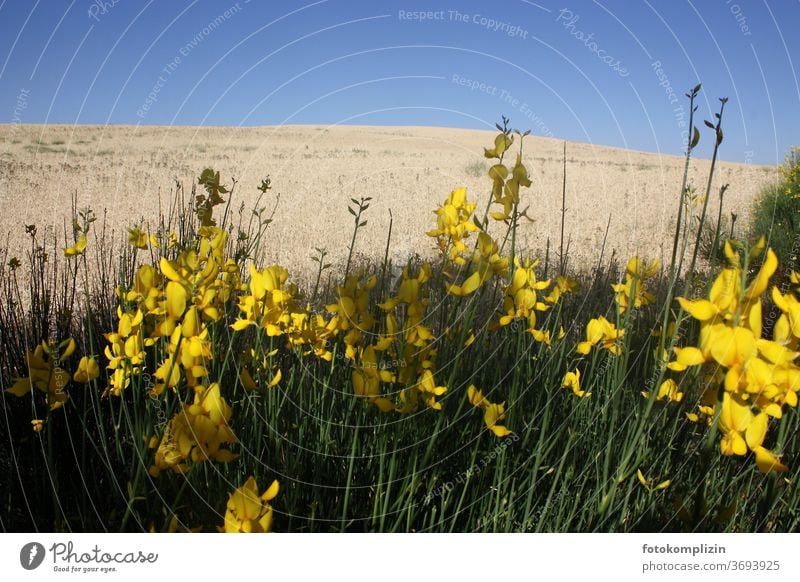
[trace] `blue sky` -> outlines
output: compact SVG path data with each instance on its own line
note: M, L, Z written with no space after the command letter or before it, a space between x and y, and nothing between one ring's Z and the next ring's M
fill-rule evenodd
M791 145L800 143L800 36L800 0L673 0L453 1L266 1L0 0L0 123L215 125L333 124L424 125L489 129L505 114L514 127L557 138L673 154L680 153L689 113L684 92L702 81L698 116L711 119L723 95L730 99L725 111L722 160L773 164L782 160ZM710 158L712 139L708 129L697 153Z

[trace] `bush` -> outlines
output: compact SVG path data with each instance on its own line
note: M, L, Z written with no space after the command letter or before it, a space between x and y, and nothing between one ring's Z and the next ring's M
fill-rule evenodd
M752 214L751 233L753 241L764 235L769 247L773 248L783 264L794 269L798 269L800 250L800 147L794 147L781 168L781 180L776 184L771 185L764 189L754 203Z

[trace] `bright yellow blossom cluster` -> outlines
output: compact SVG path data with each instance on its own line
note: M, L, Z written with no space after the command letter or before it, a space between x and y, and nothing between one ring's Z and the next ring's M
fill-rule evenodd
M508 259L499 255L499 248L495 240L486 231L480 231L478 235L477 248L470 259L470 273L461 284L446 284L447 292L454 296L467 296L471 294L494 277L505 277L508 273ZM454 277L456 273L448 273Z
M620 314L624 314L630 306L638 308L655 302L655 296L646 289L644 284L646 280L653 277L658 271L658 261L654 260L648 264L634 255L627 264L625 282L612 285L615 295L615 299L619 307Z
M544 302L549 305L556 304L564 295L578 292L580 288L580 284L576 280L564 275L558 275L555 279L553 286L549 294L544 297Z
M105 349L105 355L108 361L107 369L114 370L109 381L109 391L115 396L119 396L123 390L129 386L131 377L139 374L145 357L144 346L142 339L141 327L144 320L144 315L140 309L130 312L124 312L120 305L117 310L118 322L117 331L104 334L109 344Z
M579 343L575 351L582 355L588 355L593 347L598 346L604 348L614 355L620 355L622 351L620 341L624 337L625 329L617 329L615 325L602 316L590 320L586 327L586 340Z
M328 327L334 335L344 333L343 340L345 347L345 356L354 361L356 354L356 348L361 344L365 334L372 330L376 322L369 308L370 293L375 287L378 279L374 275L365 279L351 275L346 278L344 286L338 287L338 299L336 303L327 306L327 311L334 315Z
M546 290L550 285L550 280L538 281L534 269L538 265L538 261L531 262L529 258L523 263L515 256L515 269L510 283L506 288L504 293L503 306L504 315L499 318L498 325L502 327L511 323L518 318L527 319L528 329L536 341L550 344L550 332L537 329L537 312L544 312L551 306L547 303L539 300L537 293Z
M529 178L527 169L522 162L521 155L517 153L515 165L510 169L499 161L489 169L489 175L493 181L493 202L502 206L502 211L491 212L490 216L495 220L504 221L515 219L514 213L518 207L520 200L520 187L530 187L532 183ZM499 160L500 156L494 156Z
M428 236L436 238L439 249L451 263L446 266L445 273L450 279L454 279L462 272L466 270L469 274L465 276L462 284L452 283L445 284L449 294L456 296L468 296L494 276L505 276L508 271L508 259L499 255L499 248L495 240L479 226L473 215L476 204L467 200L465 187L453 191L445 202L435 211L437 215L437 228L427 232ZM470 251L465 243L471 232L478 232L475 250Z
M28 376L15 379L14 384L5 391L18 397L31 393L35 389L43 393L50 410L54 410L63 406L68 397L65 389L70 379L69 373L60 366L74 353L77 346L72 338L62 341L57 347L54 343L43 342L27 353Z
M431 274L431 266L425 262L414 275L408 265L404 268L397 293L378 305L386 314L384 329L375 343L361 350L352 377L354 392L369 399L384 412L392 410L402 413L417 411L420 400L431 409L440 410L442 405L436 399L447 391L446 387L437 384L434 378L436 350L430 345L434 338L430 328L424 324L428 305L428 284ZM380 396L380 384L387 384L391 390L399 393L399 402L395 405L390 399Z
M150 448L157 448L153 465L149 470L150 476L157 477L163 471L169 469L177 473L184 473L190 469L188 462L199 463L209 460L228 462L239 457L223 446L237 443L236 438L229 425L232 409L221 395L219 385L215 383L202 390L195 391L193 404L184 404L181 410L174 415L159 441L153 436L150 442Z
M520 200L520 187L531 187L527 169L522 162L521 152L517 154L514 166L510 169L502 163L506 152L513 143L513 136L507 131L502 131L495 137L495 148L485 149L484 156L489 159L497 159L496 163L489 169L488 174L492 181L492 202L502 206L502 211L491 212L490 216L494 219L500 221L516 221L518 217L517 211Z
M452 262L459 266L466 266L467 260L462 256L468 253L468 249L465 243L471 233L479 230L472 219L476 204L466 200L466 188L462 187L452 191L448 198L435 212L437 216L437 228L430 230L427 235L436 238L441 252L447 254Z
M677 383L672 379L666 379L661 384L656 394L656 400L661 401L674 402L678 403L683 400L684 394L679 388ZM642 391L642 396L648 399L651 395L649 391Z
M284 337L286 346L304 346L305 355L313 353L320 358L330 362L332 355L328 347L329 340L343 329L352 329L352 320L344 316L326 321L320 314L312 314L309 306L301 307L298 302L298 290L295 284L288 284L289 272L281 266L275 264L261 271L250 265L250 283L244 287L239 299L240 318L231 325L235 331L242 331L252 326L263 329L268 337ZM338 303L350 307L351 303L345 301ZM269 367L262 361L262 368ZM350 338L355 341L355 332ZM269 355L276 355L277 350Z
M107 334L106 356L109 361L108 368L114 371L108 383L111 394L118 395L130 384L130 379L140 373L146 347L152 346L161 338L166 338L166 357L154 372L157 382L152 389L153 394L160 394L165 388L176 389L183 377L188 387L195 387L208 374L207 363L213 357L207 323L221 319L226 304L240 286L239 267L233 260L225 257L227 233L215 227L202 227L198 233L196 246L181 251L174 260L161 257L158 270L150 265L142 265L136 270L132 289L117 288L117 294L121 301L118 311L118 331Z
M697 346L675 348L675 360L668 365L670 369L680 372L688 367L707 364L715 366L711 376L720 385L720 396L713 405L712 411L719 407L719 427L722 434L720 448L723 455L743 455L752 450L758 467L764 472L787 470L775 454L764 446L770 418L781 418L783 404L796 408L800 386L800 370L794 361L799 354L794 349L800 336L800 326L792 324L800 312L793 309L797 299L773 288L772 298L783 313L775 325L772 340L762 337L762 296L768 289L770 280L779 265L773 250L768 249L760 269L750 282L746 282L747 264L763 254L763 238L746 256L747 262L742 267L742 258L730 242L725 243L725 251L729 265L721 271L711 288L708 299L691 300L679 297L682 308L701 324ZM709 412L707 400L700 412Z

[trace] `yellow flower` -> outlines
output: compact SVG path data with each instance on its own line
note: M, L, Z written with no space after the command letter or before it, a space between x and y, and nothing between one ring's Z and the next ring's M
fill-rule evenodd
M483 392L474 385L470 385L467 390L467 398L471 405L484 411L484 423L489 430L499 437L504 437L512 434L512 431L499 424L505 417L505 403L494 404L483 395Z
M620 314L624 314L631 305L636 308L650 304L655 301L655 296L645 289L644 282L648 279L653 277L658 271L658 260L653 260L649 265L635 256L629 260L626 269L626 278L624 283L615 284L611 286L615 293L615 299L619 307Z
M575 280L567 276L560 275L555 278L555 283L551 291L544 299L545 303L553 305L558 302L561 297L566 294L575 293L580 289L580 284Z
M453 240L461 240L467 237L469 232L477 231L477 227L470 219L477 205L473 202L468 202L466 196L466 188L462 187L452 191L448 198L435 212L437 216L437 228L427 232L428 236L449 238Z
M38 433L42 431L44 427L44 421L40 419L33 419L35 420L31 420L31 423L33 431Z
M221 395L218 384L211 384L208 388L196 391L193 404L184 404L181 411L177 412L168 425L160 441L151 438L150 448L157 448L154 463L149 470L150 476L157 477L162 470L170 469L177 473L184 473L189 470L188 461L199 463L211 460L226 463L238 457L222 446L237 442L229 423L231 415L230 407Z
M493 212L489 215L494 219L500 221L510 220L520 201L519 187L530 187L532 183L529 178L527 169L522 162L521 155L517 154L515 164L510 173L512 177L508 178L509 172L507 167L499 163L489 169L489 175L493 181L493 193L494 203L499 204L503 207L502 212ZM502 134L497 139L502 139ZM515 221L518 216L514 216Z
M64 352L59 356L58 349L43 342L27 354L28 377L16 378L14 384L5 391L19 398L32 392L34 388L45 394L50 410L54 410L61 407L68 398L65 390L70 380L70 375L60 365L61 359L67 358L75 350L75 341L70 339L61 343L59 347Z
M469 385L467 392L468 401L474 406L480 408L484 408L490 403L485 398L481 390L480 390L474 385Z
M670 486L672 480L664 480L657 484L654 484L654 481L647 479L644 475L641 469L637 469L637 478L641 485L647 489L652 493L656 491L665 489Z
M128 232L128 241L130 245L143 250L148 248L148 234L139 228L130 228Z
M66 247L64 250L64 255L67 257L73 257L84 253L87 245L87 238L85 234L82 234L77 240L74 245L70 247Z
M257 481L251 476L243 485L230 494L227 504L223 527L219 528L224 533L261 533L270 532L272 528L273 509L269 502L275 498L279 491L279 484L276 479L263 493L259 495Z
M590 320L586 328L586 341L580 342L577 347L576 351L582 355L588 355L594 346L600 345L614 355L619 355L621 352L621 347L618 342L624 337L624 329L617 329L614 324L601 315L600 317Z
M370 310L370 293L377 284L377 276L372 276L366 279L352 275L347 277L344 286L338 287L338 302L327 306L327 311L335 315L331 322L331 326L335 333L346 332L343 338L346 348L346 356L350 359L355 359L356 349L360 345L365 334L373 329L376 321Z
M103 351L108 361L108 369L114 370L110 384L110 392L117 397L129 384L130 376L135 376L139 374L140 368L144 361L145 355L144 349L145 345L142 339L141 328L145 316L139 308L134 313L124 312L120 305L117 310L118 322L117 331L105 334L108 344Z
M83 356L80 361L78 367L73 376L74 382L85 384L99 377L99 367L95 358Z
M504 315L499 318L498 325L502 327L511 323L518 318L523 318L527 320L529 330L537 340L543 340L544 336L536 328L537 318L535 313L545 311L550 308L547 303L539 300L537 292L547 289L551 281L537 281L534 269L538 265L538 261L531 262L529 258L523 263L515 256L515 268L511 283L506 287L503 307Z
M371 345L361 351L360 361L354 368L351 378L354 393L358 396L367 398L383 412L389 412L395 408L393 403L387 398L380 397L380 381L390 382L394 380L392 372L386 369L382 369L378 360L378 355L374 346Z
M792 293L782 294L777 287L773 287L772 294L773 301L782 313L775 325L774 340L796 347L797 341L800 337L800 302ZM800 274L794 272L791 279L800 278Z
M580 370L576 368L575 372L566 372L562 381L562 387L565 388L571 389L575 396L582 398L591 396L591 393L582 390L580 384Z
M759 470L766 472L786 470L774 454L763 446L768 429L768 417L781 418L783 405L797 406L800 387L800 370L794 362L797 357L797 333L800 329L795 323L800 317L800 307L791 293L784 295L774 287L771 298L782 313L775 323L772 341L762 337L762 296L768 289L770 279L778 267L777 257L771 249L767 249L763 263L754 277L746 284L743 263L751 262L763 252L765 247L763 238L747 253L729 241L724 246L729 266L721 271L711 288L708 299L691 300L679 298L682 308L701 323L697 344L675 349L676 359L667 365L671 369L680 372L691 366L715 364L714 379L706 394L716 391L713 385L721 382L724 389L719 418L721 435L720 448L723 455L743 455L752 450ZM703 397L705 401L698 412L687 415L690 421L698 421L701 414L709 419L713 418L717 400Z
M424 369L421 374L415 387L418 394L429 407L435 410L441 410L442 406L435 398L447 392L447 386L437 386L435 381L433 372L429 369Z
M506 277L508 273L508 259L500 256L498 244L486 231L480 231L478 235L477 250L469 259L471 272L460 285L445 283L445 287L448 293L454 296L467 296L471 294L494 277ZM451 278L456 276L452 274L446 273ZM468 264L465 259L464 264Z
M788 467L782 464L776 455L767 449L761 446L759 446L754 448L755 460L760 471L767 474L773 472L781 473L788 471Z
M749 404L725 392L723 399L719 422L720 429L723 435L720 445L721 453L726 456L735 455L746 455L748 448L752 450L762 445L767 431L767 415L763 413L754 416Z
M468 296L477 290L480 285L480 273L475 272L466 279L461 285L451 284L446 284L446 289L449 294L457 297Z
M504 153L513 143L513 136L503 133L499 133L494 140L495 147L490 149L484 148L485 152L484 154L486 158L500 158Z
M504 437L512 434L512 431L505 427L498 424L500 422L505 419L505 403L496 404L490 403L484 407L484 421L488 429L498 437Z
M656 400L661 401L665 400L669 402L679 402L683 401L684 393L679 391L677 383L671 379L667 379L660 385L656 395ZM650 391L643 391L642 394L646 399L650 397Z

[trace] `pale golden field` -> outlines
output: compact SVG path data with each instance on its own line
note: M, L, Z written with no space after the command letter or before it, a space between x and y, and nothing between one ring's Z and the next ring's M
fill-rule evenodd
M279 262L298 275L307 274L316 266L308 258L314 247L326 247L334 261L345 259L352 232L352 218L346 207L351 197L370 196L374 198L356 244L356 254L382 258L390 210L394 213L393 254L396 259L417 252L426 256L434 246L424 232L433 225L433 209L456 187L464 185L478 200L487 200L491 183L484 173L489 166L482 149L491 145L496 132L426 127L287 126L255 128L201 127L0 125L0 165L0 232L9 242L11 254L23 255L27 242L23 224L54 228L62 238L73 195L77 195L78 207L91 206L103 218L121 234L135 221L153 221L159 199L166 210L177 179L189 190L205 166L220 170L223 183L230 185L232 176L238 183L232 208L244 202L249 211L258 194L256 187L268 173L280 201L270 230L269 259ZM567 143L567 211L565 229L570 241L570 260L588 266L595 261L610 217L607 254L614 250L624 259L636 253L669 260L684 158L576 143ZM522 224L519 233L521 246L542 257L548 239L557 251L560 225L563 141L530 136L525 141L525 159L534 185L521 196L535 222ZM729 182L724 211L738 213L738 226L745 227L750 202L763 185L777 178L777 168L722 162L716 171L709 214L716 219L718 186ZM710 161L693 160L689 179L701 192L705 189Z

